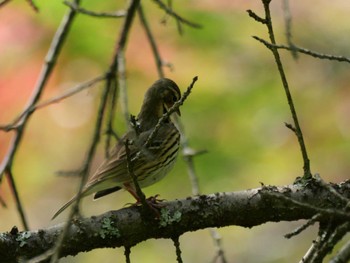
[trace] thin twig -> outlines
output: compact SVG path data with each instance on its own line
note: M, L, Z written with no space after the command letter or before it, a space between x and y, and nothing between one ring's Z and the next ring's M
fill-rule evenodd
M140 187L136 176L134 173L131 159L130 154L129 145L130 143L128 139L124 142L127 162L127 167L129 176L131 177L135 188L136 192L137 195L140 200L139 200L143 206L144 207L150 207L147 205L146 198Z
M296 130L293 126L292 124L288 123L285 122L285 126L296 134Z
M270 49L273 48L279 49L283 49L291 51L293 50L303 54L312 56L313 57L321 59L325 59L333 61L344 62L350 63L350 58L342 56L331 55L329 54L325 54L313 51L310 50L305 48L299 47L295 45L291 47L284 45L279 45L270 43L267 41L263 39L256 36L253 36L253 38L264 44L264 45Z
M192 22L182 17L176 13L170 8L160 0L153 0L155 3L169 15L173 17L178 21L191 27L195 28L199 28L203 27L199 24L194 22Z
M1 195L0 197L0 204L3 208L7 208L6 202L5 201L2 197Z
M124 252L125 258L125 262L127 263L131 263L130 259L131 249L129 246L127 248L126 246Z
M12 0L4 0L0 2L0 8L4 6L6 4L10 2Z
M330 233L329 229L330 223L327 228L320 226L318 235L316 239L317 240L314 240L312 244L306 253L303 257L299 262L300 263L314 263L315 255L316 255L325 239L329 237L329 233Z
M111 144L111 140L113 136L116 140L119 140L119 138L114 130L113 125L113 121L114 123L116 109L118 93L118 87L117 82L115 78L113 78L110 87L109 104L108 109L109 107L109 113L107 123L107 127L105 149L105 157L108 158L110 153Z
M157 71L158 71L158 75L160 78L164 78L163 63L161 59L157 45L147 21L147 20L143 11L143 8L141 3L138 9L138 14L142 25L146 33L148 39L151 46L152 51L155 59Z
M120 18L125 17L126 13L127 12L123 10L114 12L96 12L85 9L80 7L74 3L72 3L68 1L64 1L63 3L75 11L82 14L88 15L93 17L104 18Z
M314 211L323 215L325 215L333 217L339 217L346 220L350 219L350 213L344 212L340 210L334 209L327 209L319 207L314 206L307 203L298 201L276 192L267 191L263 193L265 194L279 198L297 206Z
M26 0L30 6L35 12L39 12L39 8L37 7L33 1L34 0Z
M321 214L319 213L317 214L316 214L304 224L296 229L292 232L285 235L284 237L288 239L299 234L310 226L314 224L316 222L320 220L321 216Z
M312 178L312 175L310 167L310 162L304 140L302 131L299 122L291 93L282 62L277 48L269 48L273 53L282 82L285 92L289 106L294 123L295 129L295 133L297 137L300 147L304 163L303 167L304 173L303 179L308 179ZM268 30L270 40L273 45L277 44L276 43L273 29L272 22L269 5L271 1L269 0L262 0L265 12L266 25Z
M218 232L216 228L210 228L210 233L212 238L214 242L215 247L217 251L216 255L213 260L212 262L214 263L218 260L216 259L221 259L220 263L227 263L227 261L225 257L224 251L222 247L221 241L222 241L221 235Z
M262 18L256 14L256 13L251 10L247 10L248 15L256 21L263 24L266 24L266 19Z
M83 83L81 83L77 85L71 89L62 94L47 100L34 106L33 106L28 110L33 111L45 107L52 104L57 103L82 91L88 88L92 87L99 82L106 79L106 75L104 74L103 74Z
M314 177L319 184L323 187L325 188L331 193L338 198L338 199L346 204L345 209L348 209L350 205L350 200L337 192L334 188L330 185L324 182L322 178L321 178L319 174L315 174Z
M318 241L315 248L314 253L311 254L310 260L305 262L317 263L315 262L322 262L326 255L331 252L336 244L349 232L350 224L349 222L346 222L340 225L334 225L330 222L328 225L327 229L320 233L319 236Z
M32 106L26 110L27 111L22 112L20 116L16 118L18 121L14 123L8 125L4 125L0 126L0 130L3 129L1 130L9 131L17 128L19 124L18 123L19 120L29 113L32 113L37 110L43 108L52 104L57 103L82 91L88 88L92 87L97 83L105 79L107 75L101 75L83 83L77 85L71 89L65 92L64 93L42 102Z
M126 77L126 70L125 63L124 50L121 49L118 53L118 82L120 95L121 101L121 107L125 123L130 129L130 116L128 102L127 88Z
M129 5L125 19L117 42L116 43L115 48L115 52L109 69L109 73L113 75L117 71L118 65L118 54L125 49L126 44L130 29L136 12L139 6L140 2L140 0L132 0Z
M172 238L175 248L176 254L176 258L178 263L182 263L183 261L181 255L181 250L180 246L179 237L177 236L178 237L174 237Z
M290 48L291 48L291 52L294 59L296 59L298 58L298 54L294 48L294 45L292 41L292 18L289 4L289 0L283 0L282 4L283 6L284 15L285 25L285 30L287 42Z
M17 210L19 214L25 231L29 230L29 226L28 223L24 210L22 203L19 196L18 190L17 190L13 175L10 169L6 170L6 172L9 184L16 202L16 204Z

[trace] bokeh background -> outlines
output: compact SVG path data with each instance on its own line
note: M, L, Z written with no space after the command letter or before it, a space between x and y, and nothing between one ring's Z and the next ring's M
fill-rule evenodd
M283 89L270 51L250 36L256 35L267 39L265 27L247 16L246 10L251 9L262 16L263 10L260 1L174 1L174 8L181 15L204 26L199 30L184 26L184 34L179 36L175 21L167 16L166 24L160 23L166 16L152 1L144 1L144 9L164 60L173 64L173 70L166 68L166 76L175 80L184 91L195 75L200 76L193 92L182 108L182 118L191 147L199 150L206 149L208 153L194 159L202 193L233 191L259 187L260 183L276 185L291 184L297 176L302 175L302 159L295 136L284 126L284 122L292 123ZM62 102L39 110L32 117L14 162L14 176L32 229L43 228L64 221L67 212L54 221L50 221L52 214L76 192L79 182L77 178L57 177L56 171L80 168L92 136L101 86L98 85ZM295 61L289 53L280 51L294 98L311 161L312 172L319 172L325 181L338 182L349 178L350 122L349 64L320 60L301 55ZM37 15L25 1L13 1L0 8L0 124L8 123L21 112L33 89L51 40L67 8L62 2L37 0L40 11ZM79 83L105 72L111 58L122 20L114 19L100 19L78 15L43 96L43 100L57 95ZM303 222L268 223L250 230L234 226L219 229L228 262L296 262L303 256L317 232L316 226L289 241L282 236L298 226ZM349 21L350 1L331 1L319 0L316 9L313 1L291 1L293 39L296 44L324 53L349 56ZM128 40L126 56L128 93L131 113L137 115L145 91L158 77L150 47L137 17ZM191 196L191 188L184 161L180 157L173 172L158 184L145 189L147 195L159 194L169 200ZM208 229L184 235L180 238L184 262L212 262L215 251ZM171 240L150 240L132 248L132 259L136 262L175 262L175 252ZM86 217L122 207L133 200L129 194L121 192L95 202L87 197L82 204L82 210ZM0 207L0 232L9 231L13 225L21 226L6 178L0 185L1 197L6 200L7 208ZM65 258L60 262L110 262L123 261L123 249L101 249ZM285 43L285 29L282 1L272 1L272 14L278 43ZM125 2L84 0L82 6L97 11L112 11L124 8ZM12 133L0 132L0 161L5 157ZM120 135L126 130L119 104L114 128ZM103 158L102 143L94 162L94 168Z

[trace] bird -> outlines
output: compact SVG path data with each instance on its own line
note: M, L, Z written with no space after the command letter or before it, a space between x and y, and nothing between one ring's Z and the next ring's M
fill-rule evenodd
M140 111L134 122L134 127L124 134L116 144L108 156L88 179L81 192L81 198L94 194L94 200L122 189L127 190L140 204L140 198L137 193L128 166L131 167L139 185L142 188L153 184L164 178L173 167L176 161L180 145L180 133L169 116L156 128L160 118L181 98L181 93L179 87L173 80L166 78L162 78L154 82L146 92L144 98ZM79 195L75 195L55 213L52 219L56 218L60 214L73 203ZM177 108L174 113L181 116L180 110Z

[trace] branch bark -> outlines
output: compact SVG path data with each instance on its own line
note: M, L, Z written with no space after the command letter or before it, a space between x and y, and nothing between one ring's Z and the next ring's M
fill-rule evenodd
M330 220L342 222L349 221L350 215L344 208L338 197L319 184L314 183L306 186L294 185L279 187L268 187L264 186L260 188L235 192L205 195L167 202L161 210L160 219L154 219L151 214L147 214L139 207L124 208L116 211L110 211L98 216L74 220L70 227L63 243L59 257L78 254L79 252L88 251L98 248L115 247L131 247L143 241L153 238L171 238L179 236L186 232L212 227L220 227L234 225L250 228L268 222L291 221L302 219L311 219L317 212L321 214L320 220L325 221ZM57 239L67 223L62 223L51 227L34 231L26 231L22 232L12 231L0 234L0 258L6 262L18 261L20 258L27 259L43 253L53 247ZM348 199L350 195L350 180L340 184L331 185L339 194Z

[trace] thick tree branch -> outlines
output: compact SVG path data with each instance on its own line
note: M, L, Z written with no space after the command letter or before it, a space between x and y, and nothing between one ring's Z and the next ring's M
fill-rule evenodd
M105 213L101 215L74 221L70 227L61 248L60 257L77 254L83 251L89 251L96 248L113 247L131 247L150 238L171 238L181 235L186 232L212 227L220 227L234 225L245 227L253 227L268 222L291 221L311 218L322 210L341 210L343 206L336 197L323 187L319 187L316 183L303 188L297 185L281 187L265 187L237 192L211 194L179 200L164 203L159 221L142 213L141 207L131 207ZM34 231L18 232L14 231L0 234L0 255L4 262L17 260L21 257L30 258L49 250L55 243L66 223L62 223L48 228ZM321 219L324 223L330 218L335 222L344 222L349 220L350 214L343 210L343 214L337 212L333 215L323 214ZM350 180L338 185L332 185L343 197L350 198ZM309 206L301 206L297 203L307 203ZM275 193L286 198L276 198ZM297 201L289 203L288 198ZM198 220L193 220L194 216Z

